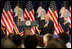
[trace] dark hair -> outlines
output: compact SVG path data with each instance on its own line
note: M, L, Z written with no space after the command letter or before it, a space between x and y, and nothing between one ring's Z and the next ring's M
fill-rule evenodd
M20 46L22 42L22 37L19 35L14 35L12 39L12 40L16 46Z
M65 47L66 49L66 45L64 41L58 38L55 38L55 41L60 43L64 49Z
M33 34L37 37L38 41L38 46L43 47L44 47L43 38L44 37L42 37L38 34Z
M24 39L24 44L25 48L36 48L38 41L36 36L34 35L27 35Z
M61 38L66 44L69 40L69 35L67 35L67 34L63 32L64 33L60 33L59 36L60 40Z
M51 40L47 43L47 47L45 48L63 48L61 44L60 43L55 41L56 40Z

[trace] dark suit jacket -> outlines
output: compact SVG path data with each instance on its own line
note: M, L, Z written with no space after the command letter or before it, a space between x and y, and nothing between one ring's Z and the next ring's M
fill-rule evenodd
M44 24L42 27L42 29L40 25L39 29L41 29L41 30L40 35L44 35L48 33L53 34L54 34L54 25L53 21L49 20L49 22L48 26L44 28L43 26L46 24Z

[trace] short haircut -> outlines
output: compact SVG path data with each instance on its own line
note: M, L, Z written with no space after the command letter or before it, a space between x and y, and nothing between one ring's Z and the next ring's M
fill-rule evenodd
M63 48L61 44L60 43L55 41L56 40L51 40L47 43L47 47L45 48Z
M43 47L44 47L43 38L44 37L42 37L38 34L33 34L37 37L38 41L38 46Z
M22 37L19 35L14 35L12 39L12 40L16 46L20 46L22 42Z
M38 43L37 37L34 35L27 35L24 39L24 44L25 48L36 48L36 47Z
M60 33L59 36L60 39L64 40L65 43L69 42L69 35L68 35L64 32L62 33Z
M45 36L43 38L44 42L47 44L49 40L52 40L53 38L52 34L45 34Z

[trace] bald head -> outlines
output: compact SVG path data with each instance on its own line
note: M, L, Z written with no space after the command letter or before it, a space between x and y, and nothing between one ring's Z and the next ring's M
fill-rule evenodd
M46 22L49 20L48 14L46 14L44 18Z

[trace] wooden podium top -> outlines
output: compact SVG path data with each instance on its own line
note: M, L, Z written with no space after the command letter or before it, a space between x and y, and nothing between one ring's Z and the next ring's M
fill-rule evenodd
M20 27L21 27L26 30L27 29L31 29L32 27L37 25L37 22L36 21L32 22L31 20L31 25L29 26L26 25L26 21L22 21L17 24L19 28Z

